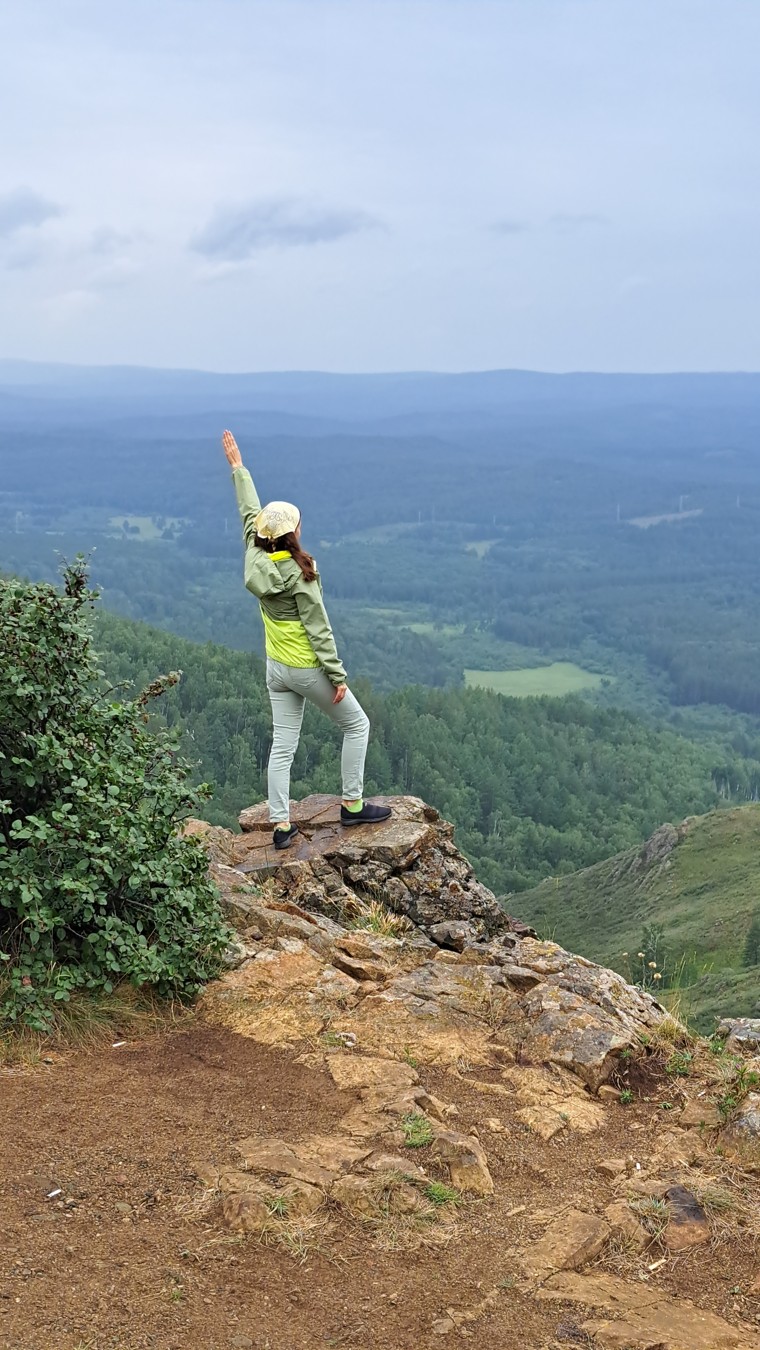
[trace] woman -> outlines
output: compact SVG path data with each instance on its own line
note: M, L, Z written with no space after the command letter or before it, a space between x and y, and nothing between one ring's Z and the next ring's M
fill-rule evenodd
M267 660L267 686L272 707L274 732L268 767L268 801L275 848L288 849L299 828L289 818L290 769L298 744L306 698L315 704L343 729L341 824L348 826L377 823L390 818L391 808L363 802L363 775L370 721L348 687L322 597L322 587L314 559L300 547L301 513L291 503L276 501L261 508L251 476L243 466L241 454L232 433L225 430L221 443L231 469L246 542L245 585L259 599L265 631Z

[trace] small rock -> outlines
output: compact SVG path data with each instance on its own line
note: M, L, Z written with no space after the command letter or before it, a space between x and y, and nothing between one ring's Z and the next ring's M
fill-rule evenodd
M116 1202L115 1209L121 1213L126 1214L132 1214L132 1205L127 1202Z
M741 1104L738 1111L732 1119L728 1132L733 1138L752 1141L760 1139L760 1093L750 1092Z
M756 1053L760 1048L760 1018L728 1018L720 1020L717 1030L718 1036L726 1038L726 1049L731 1053L741 1052Z
M505 1127L502 1122L502 1121L497 1118L491 1117L493 1118L487 1118L484 1123L486 1128L493 1133L499 1134L505 1132Z
M717 1315L683 1297L672 1297L638 1280L629 1281L606 1272L578 1274L564 1271L549 1278L534 1296L539 1300L559 1300L562 1304L573 1303L594 1309L595 1316L581 1323L581 1330L588 1333L588 1342L602 1350L748 1350L757 1343L755 1336L748 1337L749 1327L732 1325Z
M717 1128L721 1122L719 1113L716 1104L708 1099L695 1098L686 1102L678 1119L678 1124L684 1128Z
M611 1228L611 1236L637 1252L643 1251L651 1241L651 1236L637 1218L626 1201L614 1201L604 1209L604 1215Z
M380 1086L389 1090L400 1090L419 1083L419 1072L408 1063L395 1060L364 1055L335 1054L328 1057L327 1068L337 1087L342 1090Z
M441 1336L446 1335L455 1330L455 1321L450 1317L445 1317L436 1320L432 1326L432 1330L433 1334Z
M341 971L357 981L382 984L393 974L392 967L386 962L382 962L370 959L357 959L342 952L335 948L332 954L332 962Z
M478 935L472 925L462 921L449 921L432 924L427 930L428 935L438 946L459 952L463 952L466 945L477 940Z
M619 1102L620 1098L620 1090L609 1084L602 1084L597 1091L597 1095L599 1099L605 1102Z
M544 1141L548 1141L567 1127L567 1120L558 1112L549 1107L531 1106L526 1106L517 1111L517 1118L532 1132L536 1134Z
M680 1251L710 1241L710 1230L706 1214L693 1193L681 1185L673 1185L664 1193L669 1207L669 1217L662 1239L670 1251Z
M424 1177L425 1173L422 1168L415 1164L406 1156L379 1151L362 1163L365 1169L372 1172L385 1172Z
M251 1192L236 1192L224 1196L222 1204L222 1219L235 1232L260 1232L267 1224L271 1217L270 1211L261 1195Z
M230 1337L230 1345L237 1350L251 1350L254 1345L254 1341L248 1336L244 1334L238 1334Z
M349 1175L338 1179L333 1185L330 1192L331 1201L349 1214L369 1219L378 1218L383 1207L389 1212L412 1212L414 1208L419 1208L422 1202L418 1191L413 1187L402 1184L397 1186L389 1185L388 1194L384 1194L380 1178ZM408 1192L414 1193L412 1199ZM398 1202L392 1205L391 1201Z
M233 940L224 951L221 958L223 965L228 969L233 970L238 968L249 958L249 953L244 943L239 940Z
M491 1195L495 1189L488 1167L486 1155L479 1141L472 1135L467 1136L453 1131L439 1131L432 1145L432 1153L447 1163L452 1183L457 1190L483 1195Z
M453 1112L451 1106L443 1102L438 1098L424 1090L420 1090L415 1093L415 1100L420 1110L435 1120L443 1123L451 1114L457 1114L455 1107Z
M627 1165L624 1159L614 1158L601 1160L597 1165L596 1170L609 1179L613 1180L627 1171Z
M552 1272L579 1269L599 1254L610 1236L610 1228L607 1222L592 1214L577 1210L568 1210L550 1225L543 1237L526 1252L523 1258L527 1274L542 1279Z

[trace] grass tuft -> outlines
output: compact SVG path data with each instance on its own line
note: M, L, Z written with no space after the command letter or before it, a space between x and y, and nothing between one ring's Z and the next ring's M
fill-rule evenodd
M281 1195L272 1197L266 1201L268 1211L273 1216L281 1218L287 1216L290 1206L290 1202L287 1196Z
M665 1072L672 1076L678 1076L687 1077L691 1073L693 1064L693 1057L691 1053L680 1050L674 1050L665 1064Z
M453 1187L442 1182L436 1181L432 1181L425 1187L423 1193L435 1206L452 1205L457 1205L461 1203L461 1197L459 1192Z
M636 1213L645 1229L655 1238L659 1238L667 1225L670 1211L667 1202L663 1199L652 1196L642 1198L629 1201L629 1207Z
M393 937L397 938L410 931L413 926L405 916L397 914L390 910L379 901L374 900L361 907L350 925L353 929L370 931L380 936Z
M406 1114L402 1119L405 1146L409 1148L418 1148L425 1147L432 1143L434 1136L432 1125L427 1116L422 1113L415 1112Z

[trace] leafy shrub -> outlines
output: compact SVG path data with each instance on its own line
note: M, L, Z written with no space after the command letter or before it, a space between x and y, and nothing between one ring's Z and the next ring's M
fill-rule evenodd
M52 1025L55 1004L77 990L109 990L122 979L165 996L189 997L216 972L229 936L198 842L178 836L179 822L208 795L208 788L191 786L191 766L178 756L170 733L150 726L149 705L180 678L177 673L158 679L134 699L115 701L105 688L91 644L91 610L98 593L90 590L83 559L64 569L64 589L14 580L0 581L0 641L4 660L0 672L0 1028L19 1023L43 1031Z

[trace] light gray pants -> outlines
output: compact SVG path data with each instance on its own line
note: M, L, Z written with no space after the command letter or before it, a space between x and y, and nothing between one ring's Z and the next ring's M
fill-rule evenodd
M307 669L290 667L268 657L266 681L272 707L274 732L268 767L268 801L271 822L283 822L289 819L290 770L298 746L306 698L329 716L344 732L341 766L343 800L354 801L363 796L363 776L370 724L367 716L350 689L338 705L333 702L335 688L321 668Z

